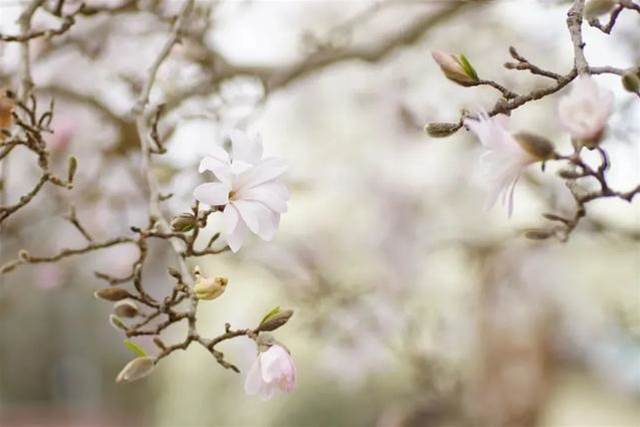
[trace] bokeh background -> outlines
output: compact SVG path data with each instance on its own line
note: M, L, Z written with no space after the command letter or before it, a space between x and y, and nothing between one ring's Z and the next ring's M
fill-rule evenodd
M126 271L137 251L121 247L51 265L28 266L0 279L0 426L379 426L513 426L630 427L640 425L640 201L598 200L568 243L526 241L521 230L542 225L544 212L572 212L572 198L550 164L546 172L532 168L517 187L515 215L509 220L504 209L482 210L487 187L477 169L478 143L464 130L447 139L430 139L421 129L429 121L456 121L462 109L491 108L497 97L492 89L458 87L445 79L429 55L432 49L466 53L480 74L520 91L545 85L544 79L503 68L511 44L534 63L561 73L570 69L573 56L565 24L566 2L523 0L475 1L289 1L198 2L213 23L204 36L209 46L238 64L283 68L318 50L374 46L410 27L413 21L451 7L451 13L423 30L417 38L373 62L347 60L323 67L264 97L260 83L241 76L205 93L195 93L166 116L169 153L155 162L165 192L176 194L165 206L170 214L189 209L192 189L204 179L197 174L198 160L234 126L261 133L267 153L286 158L292 166L286 180L294 193L276 239L269 243L252 238L236 256L229 253L198 260L205 273L229 277L230 285L223 297L199 308L202 332L218 335L227 321L235 327L251 326L276 304L296 310L293 319L275 335L291 349L300 373L297 391L266 402L243 395L243 376L221 369L207 352L195 347L165 359L150 377L132 384L114 384L115 375L131 357L119 333L107 323L110 305L92 298L99 285L93 270ZM34 77L39 95L57 97L52 152L61 169L71 152L81 160L77 186L71 193L51 190L10 221L0 236L2 263L22 249L44 255L82 243L82 237L63 218L68 200L76 204L79 217L98 237L114 235L145 223L147 215L138 168L139 158L127 118L145 72L160 47L169 27L154 13L144 11L81 19L67 35L33 45ZM632 189L640 180L640 101L622 89L617 77L601 76L597 81L615 92L616 110L604 143L611 156L610 182L618 189ZM629 67L640 62L640 15L623 12L611 36L585 27L586 53L592 64ZM571 146L556 119L557 94L513 112L513 127L546 135L562 151ZM186 41L162 67L152 100L169 99L203 72ZM164 270L174 260L160 244L151 251L155 267L146 274L149 292L160 296L171 284ZM26 154L11 163L7 192L15 197L33 184L35 168ZM246 371L256 353L252 342L233 339L222 346L227 357ZM0 44L0 83L14 83L18 54L16 45ZM0 33L18 32L15 20L24 2L0 0ZM181 4L177 0L139 2L169 17ZM184 333L178 326L166 332L168 342ZM36 27L53 22L36 15ZM220 224L216 219L207 230L212 235Z

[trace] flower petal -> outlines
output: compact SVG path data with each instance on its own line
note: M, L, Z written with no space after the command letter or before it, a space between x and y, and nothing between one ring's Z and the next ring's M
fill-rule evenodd
M232 252L236 253L241 247L244 241L245 235L246 237L247 228L244 222L238 219L235 229L230 233L226 233L225 236L228 245Z
M284 160L276 158L270 158L264 160L252 168L242 173L238 178L238 188L243 189L252 188L277 178L284 174L288 170L288 165Z
M241 200L235 200L231 202L237 210L242 220L247 226L251 232L257 234L259 230L259 223L258 216L262 213L258 202L249 201Z
M274 237L277 231L279 225L280 219L280 214L269 209L265 209L264 214L258 216L259 226L258 236L262 239L266 241L271 241Z
M213 206L225 205L228 201L228 197L230 189L230 185L220 182L215 182L213 183L204 183L195 188L194 193L194 197L201 202Z
M283 213L287 211L287 201L289 197L289 193L285 185L276 181L272 181L252 188L241 190L238 196L244 200L249 200L258 201L262 203L272 210L279 213Z
M239 215L236 209L232 204L228 204L225 208L223 212L223 230L225 234L230 234L236 229L237 223L239 219Z
M254 361L251 366L248 372L245 380L244 389L246 394L251 395L255 395L259 393L262 387L263 383L261 371L260 360L260 355Z

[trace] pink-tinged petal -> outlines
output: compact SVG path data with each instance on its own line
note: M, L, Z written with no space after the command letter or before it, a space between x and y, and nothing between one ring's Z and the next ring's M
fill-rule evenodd
M257 164L261 160L263 151L262 142L260 137L250 138L245 132L237 130L233 130L229 132L229 136L232 142L233 161L239 160L251 164Z
M237 196L244 200L249 200L258 201L262 203L272 210L279 213L283 213L287 211L287 206L288 192L285 187L283 191L281 182L272 181L252 188L241 190Z
M224 183L217 183L204 183L195 188L194 193L194 197L201 202L211 206L216 206L225 205L228 201L228 197L230 189L230 186Z
M225 234L231 234L236 227L239 220L239 215L236 209L232 204L228 204L225 208L223 212L223 230Z
M296 379L296 372L295 365L291 356L284 348L278 345L274 345L261 355L261 364L262 380L266 383L271 384L275 383L280 390L288 392L294 390Z
M242 200L234 200L231 202L237 210L242 220L247 226L251 232L257 234L259 230L259 222L258 217L262 212L259 202L248 201Z
M287 163L284 160L276 158L270 158L264 160L252 168L241 174L238 178L238 188L243 189L252 188L270 181L274 180L282 175L287 171L288 167Z
M254 361L251 366L248 372L245 380L244 389L246 394L251 395L255 395L259 393L262 388L263 383L261 371L260 360L260 355Z
M238 220L235 229L230 233L226 233L225 236L228 245L232 252L236 253L241 247L243 243L248 229L245 224L242 220Z

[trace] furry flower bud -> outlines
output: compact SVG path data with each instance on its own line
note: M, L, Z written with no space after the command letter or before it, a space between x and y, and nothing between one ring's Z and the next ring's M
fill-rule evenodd
M479 79L476 72L464 55L455 56L455 55L440 51L432 51L432 57L439 66L446 77L450 80L463 86L474 86Z
M129 382L133 382L149 375L154 370L155 363L153 358L146 356L142 356L129 361L116 377L116 383Z
M424 129L427 134L432 137L437 138L447 137L455 133L460 127L460 125L456 123L447 123L433 122L427 124Z
M261 331L272 331L277 329L286 324L293 314L293 310L281 310L278 308L268 314L261 322L258 328Z
M13 115L12 115L15 105L15 101L14 96L12 92L8 90L2 90L0 93L0 130L5 130L9 128L13 123ZM2 139L1 135L0 139Z
M547 160L551 158L554 152L554 148L550 141L543 137L527 132L520 132L513 135L520 146L523 149L529 154L538 160Z
M99 290L94 293L94 297L110 301L119 301L129 297L129 292L123 288L113 287L107 287Z
M173 217L170 224L171 228L174 232L186 232L192 230L196 224L196 217L191 213L183 213Z
M595 19L600 16L610 12L617 3L615 0L591 0L585 5L584 14L588 21L589 20Z
M626 90L633 93L638 93L640 90L640 76L632 71L626 71L622 76L622 84L625 89Z
M137 304L133 301L129 300L122 300L115 303L113 311L115 315L126 318L131 318L136 317L139 311Z

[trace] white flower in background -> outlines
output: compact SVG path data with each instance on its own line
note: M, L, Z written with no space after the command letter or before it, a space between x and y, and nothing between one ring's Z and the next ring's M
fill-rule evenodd
M287 187L278 179L287 171L287 165L281 158L262 158L262 141L258 138L251 139L244 132L234 131L230 135L232 146L231 157L222 147L214 146L212 155L204 158L200 164L198 172L211 171L219 181L199 185L194 191L195 198L201 202L213 206L223 206L223 233L231 250L236 253L243 244L247 229L267 241L273 238L278 228L281 214L287 211L287 202L290 196Z
M561 98L558 105L559 120L562 126L571 136L575 140L590 143L596 143L602 135L613 107L613 95L611 91L599 88L595 81L589 76L581 76L574 82L570 93Z
M509 216L511 216L513 209L514 190L518 180L524 169L530 164L550 158L553 153L553 146L545 139L528 133L521 133L513 135L507 131L508 116L502 115L489 117L485 111L478 114L478 119L465 119L464 124L475 133L481 143L487 151L481 157L485 175L489 181L490 187L490 194L487 204L487 208L491 208L500 197L502 204L507 206Z
M296 370L294 362L292 358L285 348L279 345L272 345L264 352L260 353L252 365L247 375L245 383L245 392L249 395L259 395L264 401L272 398L276 391L290 392L295 388L296 382Z

